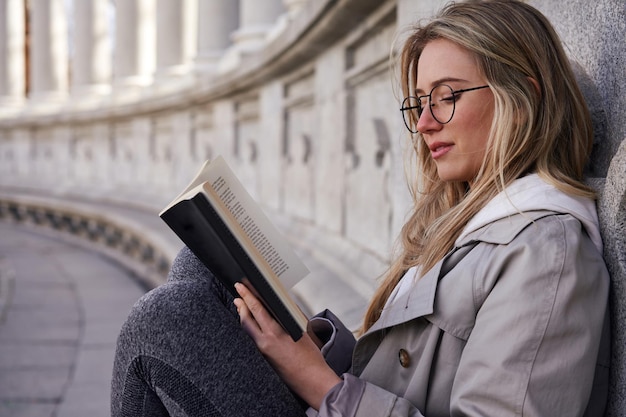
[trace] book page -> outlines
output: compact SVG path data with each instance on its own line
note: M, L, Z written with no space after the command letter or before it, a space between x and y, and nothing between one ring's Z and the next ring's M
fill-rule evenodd
M266 261L276 276L280 277L289 269L289 265L280 255L277 250L268 239L267 235L262 232L258 225L252 218L240 201L236 199L235 195L222 176L211 184L220 199L231 213L261 255Z
M275 276L279 277L283 285L288 289L292 287L310 272L294 252L286 240L269 220L258 205L252 198L222 158L219 157L211 162L209 169L205 170L207 182L204 187L209 193L218 198L223 207L228 211L241 228L258 253L265 261ZM206 189L210 185L210 190Z

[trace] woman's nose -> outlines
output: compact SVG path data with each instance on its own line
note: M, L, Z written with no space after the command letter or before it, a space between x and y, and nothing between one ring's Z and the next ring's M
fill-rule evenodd
M418 120L416 126L417 132L424 133L433 130L439 130L443 125L436 121L431 112L429 107L423 111Z

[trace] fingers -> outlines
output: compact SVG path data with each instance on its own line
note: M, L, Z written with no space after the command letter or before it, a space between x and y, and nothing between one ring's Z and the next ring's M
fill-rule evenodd
M263 324L267 322L268 319L271 320L271 318L261 303L251 292L246 286L240 283L238 283L234 286L241 298L237 298L234 302L240 317L240 321L246 332L252 336L256 341L263 332Z
M269 314L263 305L252 293L246 286L240 283L235 284L235 288L243 300L249 311L254 319L258 322L261 327L262 327L274 320Z
M240 283L236 283L235 288L247 306L255 317L259 313L266 311L260 302L244 284Z
M242 325L248 334L251 335L258 345L266 338L271 335L274 337L281 337L286 334L282 328L269 313L264 306L244 284L236 283L235 288L241 298L235 300L235 305L240 316L240 320Z
M245 301L240 298L233 300L240 318L240 322L245 331L246 331L255 341L262 332L259 326L247 305L246 305Z

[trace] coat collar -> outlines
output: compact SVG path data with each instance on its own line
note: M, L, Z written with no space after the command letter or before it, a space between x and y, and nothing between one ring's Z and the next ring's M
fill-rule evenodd
M376 331L394 326L414 319L432 314L434 310L435 296L439 279L446 274L465 256L471 251L475 245L481 242L493 244L508 244L523 230L530 224L541 218L555 213L551 211L541 210L515 214L492 222L466 235L463 239L458 241L454 248L430 270L413 284L411 290L398 297L383 310L380 317L365 334L369 334Z
M539 219L546 216L556 214L556 212L548 210L537 210L535 211L529 211L522 213L516 213L506 217L496 220L481 227L466 235L457 241L455 247L461 247L471 242L476 241L484 242L494 244L508 244L523 230L530 224Z
M535 211L546 210L571 215L580 221L599 252L602 253L602 241L599 228L599 224L595 201L589 198L565 193L543 179L535 173L517 179L494 197L468 222L458 239L462 240L469 234L497 220L519 213L525 213Z
M371 326L366 333L372 332L399 324L413 319L419 317L432 314L434 310L434 302L438 279L443 260L441 260L429 271L414 283L412 289L396 299L382 311L380 318Z

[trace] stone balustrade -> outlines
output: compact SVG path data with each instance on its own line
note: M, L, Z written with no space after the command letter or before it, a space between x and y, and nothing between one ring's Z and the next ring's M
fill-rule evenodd
M75 0L0 0L0 221L18 221L64 231L131 265L149 286L160 282L177 246L120 208L143 213L157 223L156 213L184 187L204 160L222 154L249 190L297 246L334 274L354 294L354 316L376 286L374 279L384 268L411 201L405 186L402 153L408 144L399 112L398 74L391 58L411 23L432 14L446 1L382 0ZM622 416L626 401L621 394L626 386L625 338L626 308L626 190L626 112L626 63L626 11L622 0L567 1L529 0L549 17L567 46L593 114L596 141L588 176L600 193L599 204L606 258L612 275L612 303L614 346L610 416ZM321 285L310 281L302 292L314 295ZM311 309L318 309L313 295Z
M174 238L168 239L166 234L161 233L152 213L133 210L132 215L119 207L86 201L60 199L45 195L20 194L14 192L6 193L0 191L0 221L15 223L34 228L40 233L53 233L55 237L60 237L82 246L87 246L117 261L133 272L144 288L149 289L161 284L166 276L172 260L182 245Z

